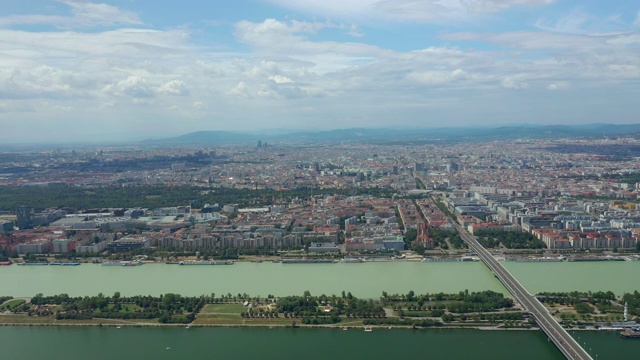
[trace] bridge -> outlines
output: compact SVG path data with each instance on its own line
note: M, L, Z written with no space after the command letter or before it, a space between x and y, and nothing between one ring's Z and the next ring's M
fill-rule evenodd
M461 226L454 221L452 223L459 233L462 238L502 283L516 300L536 319L537 324L562 353L567 359L588 360L593 358L583 349L575 339L570 335L566 331L537 299L526 291L526 289L481 245L474 236L470 234Z

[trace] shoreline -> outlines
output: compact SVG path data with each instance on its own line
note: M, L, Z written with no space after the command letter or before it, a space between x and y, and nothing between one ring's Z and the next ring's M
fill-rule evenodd
M58 323L54 324L46 323L0 323L0 327L91 327L120 329L125 328L183 328L186 330L193 328L239 328L278 329L331 329L345 331L363 331L365 328L375 330L457 330L464 329L478 331L541 331L538 327L527 328L503 328L495 326L479 326L475 325L467 326L462 325L458 326L453 325L425 327L370 325L361 325L357 326L351 325L338 326L330 325L311 325L299 324L294 327L290 325L275 324L271 325L267 324L187 324L174 324L144 323L128 324L124 323L118 324L113 324L69 323ZM581 329L576 328L574 329L566 329L567 331L594 332L619 332L619 330Z

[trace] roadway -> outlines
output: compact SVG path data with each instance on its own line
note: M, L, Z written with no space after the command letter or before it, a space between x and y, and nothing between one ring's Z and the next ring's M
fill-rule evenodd
M576 340L572 337L566 331L537 299L526 291L526 289L481 245L474 236L469 233L461 226L453 221L450 221L458 231L463 240L467 243L471 250L475 252L485 264L503 284L511 294L536 320L537 324L562 353L568 359L576 359L583 360L592 359L588 352L582 348Z

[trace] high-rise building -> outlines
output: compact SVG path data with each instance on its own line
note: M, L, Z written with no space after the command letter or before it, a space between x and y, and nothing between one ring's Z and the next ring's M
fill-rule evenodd
M23 229L27 229L32 227L33 217L33 208L24 206L23 207L19 207L16 209L17 219L17 224L18 228Z

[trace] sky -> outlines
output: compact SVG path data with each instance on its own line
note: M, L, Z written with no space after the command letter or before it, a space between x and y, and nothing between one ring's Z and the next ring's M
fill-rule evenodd
M318 130L364 127L387 128L419 128L531 124L638 123L640 112L640 1L619 0L157 0L34 0L24 1L0 0L0 143L110 141L170 137L201 130L261 132L277 129Z

